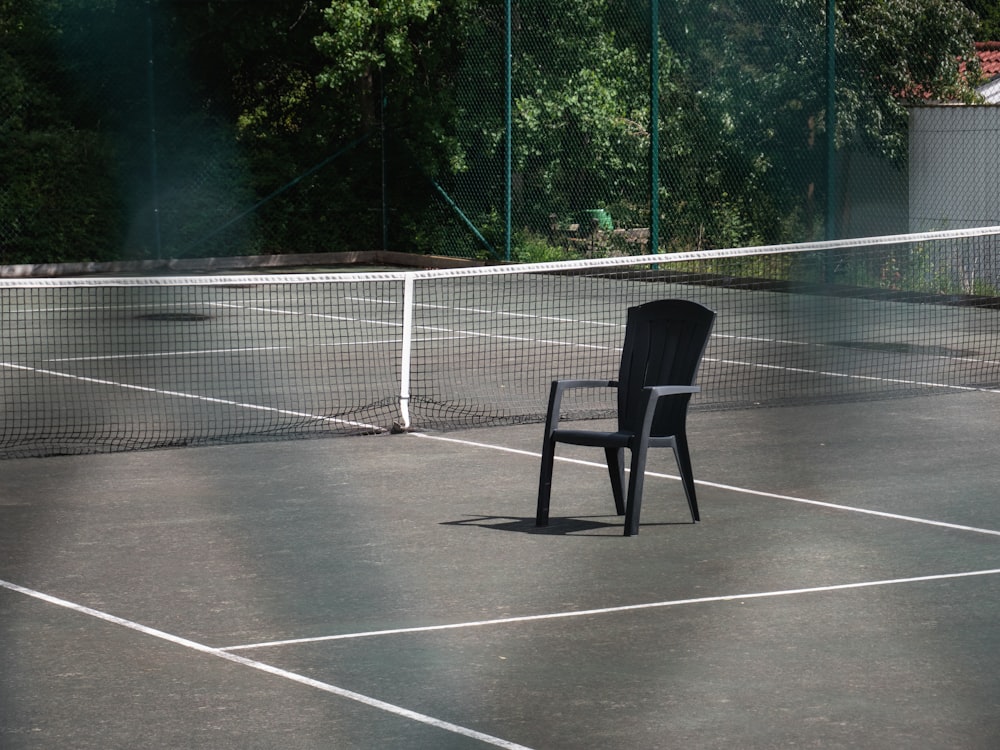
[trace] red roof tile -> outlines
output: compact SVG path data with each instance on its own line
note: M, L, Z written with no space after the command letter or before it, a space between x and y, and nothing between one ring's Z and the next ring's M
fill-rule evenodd
M975 42L975 49L981 65L983 75L986 80L991 80L1000 76L1000 41L988 41L986 42Z

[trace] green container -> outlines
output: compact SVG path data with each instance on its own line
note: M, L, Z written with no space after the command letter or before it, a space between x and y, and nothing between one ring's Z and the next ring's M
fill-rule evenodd
M612 218L608 212L604 209L590 209L585 211L588 217L596 221L598 226L601 230L610 231L614 229Z

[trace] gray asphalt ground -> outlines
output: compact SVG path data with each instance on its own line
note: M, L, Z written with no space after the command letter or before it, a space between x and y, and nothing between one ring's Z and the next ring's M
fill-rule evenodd
M996 452L1000 395L974 392L868 402L691 414L690 434L703 521L692 525L669 453L652 455L639 536L623 538L599 451L561 449L554 479L552 526L540 531L533 524L541 427L533 425L437 434L351 437L76 457L10 460L0 463L0 740L1 748L540 748L1000 748L1000 463Z

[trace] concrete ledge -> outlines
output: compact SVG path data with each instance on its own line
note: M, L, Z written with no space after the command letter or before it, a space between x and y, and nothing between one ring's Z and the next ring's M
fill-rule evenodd
M420 255L392 251L350 251L344 252L244 256L127 261L50 264L28 264L0 266L0 278L45 278L69 276L186 273L213 273L225 271L266 270L322 266L389 265L418 269L460 268L482 266L485 262L441 256Z

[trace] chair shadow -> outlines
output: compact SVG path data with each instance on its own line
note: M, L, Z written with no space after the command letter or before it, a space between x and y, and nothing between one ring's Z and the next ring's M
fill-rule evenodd
M539 535L571 535L615 538L612 534L595 532L614 530L621 534L623 527L623 517L615 516L563 517L550 517L549 525L544 527L536 527L534 516L522 517L479 515L452 521L441 522L441 525L469 526L491 530ZM642 527L685 525L690 525L694 522L643 523ZM599 520L607 518L612 520Z

